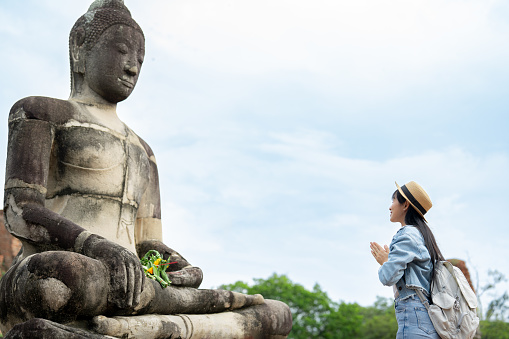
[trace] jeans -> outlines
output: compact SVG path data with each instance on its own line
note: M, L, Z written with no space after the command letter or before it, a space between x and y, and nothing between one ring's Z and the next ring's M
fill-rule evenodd
M430 319L426 309L419 299L417 295L413 295L403 300L396 298L395 305L395 310L398 327L396 339L404 339L425 338L440 339L439 335L436 332Z

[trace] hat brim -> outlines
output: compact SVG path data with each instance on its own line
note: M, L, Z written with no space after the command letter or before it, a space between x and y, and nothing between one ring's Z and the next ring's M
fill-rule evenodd
M414 205L406 195L396 181L395 183L399 192L405 199L405 200L409 202L409 203L414 209L417 212L421 215L426 223L428 223L427 222L426 218L425 218L423 213Z

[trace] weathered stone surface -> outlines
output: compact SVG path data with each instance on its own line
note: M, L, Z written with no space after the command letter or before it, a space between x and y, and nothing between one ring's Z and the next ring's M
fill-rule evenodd
M84 339L105 339L110 337L92 333L92 332L67 326L43 319L35 318L21 324L15 326L5 335L4 339Z
M36 318L16 326L7 334L6 339L19 338L49 338L97 339L102 338L159 339L171 338L194 339L202 338L213 339L236 338L265 339L277 339L284 338L291 329L291 314L285 304L271 300L264 304L235 311L204 315L162 315L118 316L112 317L96 316L89 322L77 322L64 325L46 320Z
M252 338L284 337L290 332L292 322L289 308L284 303L264 300L260 295L246 295L229 291L198 289L203 277L201 269L193 266L180 254L162 242L161 206L157 166L153 152L147 144L118 118L117 103L128 98L137 83L145 52L144 34L121 0L96 0L88 12L77 21L70 34L71 94L68 100L40 97L30 97L19 100L10 110L4 205L6 229L22 242L22 250L0 283L0 330L7 332L10 338L40 337L95 338L105 334L141 338L179 336L193 338L229 337ZM165 269L173 284L164 289L155 281L146 278L139 259L151 248L175 262ZM99 336L90 331L90 321L101 332ZM72 326L84 323L80 330ZM153 317L154 313L168 316Z
M269 300L264 304L235 311L204 315L148 315L128 317L115 317L109 318L101 316L93 318L93 327L96 332L116 337L129 338L149 339L170 338L215 338L219 339L226 338L284 338L291 329L291 314L284 303L277 301ZM269 316L259 316L262 314L272 314Z

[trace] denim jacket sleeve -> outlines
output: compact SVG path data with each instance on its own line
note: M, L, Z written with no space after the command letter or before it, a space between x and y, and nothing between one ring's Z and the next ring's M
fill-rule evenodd
M402 278L409 263L410 263L416 259L418 260L422 258L421 247L424 246L423 242L413 230L420 232L413 227L404 226L400 229L393 238L390 245L390 252L388 257L388 261L381 266L378 272L379 278L383 285L390 286L394 285Z

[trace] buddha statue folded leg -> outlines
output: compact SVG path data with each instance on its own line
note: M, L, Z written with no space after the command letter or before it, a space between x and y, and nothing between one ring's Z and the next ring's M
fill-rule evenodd
M59 322L66 322L74 320L78 317L96 315L98 310L106 309L107 301L104 297L108 291L108 278L104 271L104 266L100 261L86 257L77 253L60 251L48 251L30 256L12 266L0 282L0 328L4 333L16 324L35 318L43 318Z
M0 321L4 331L19 323L34 318L42 318L62 323L70 322L75 320L98 315L127 315L152 313L163 314L176 314L180 313L195 314L216 313L264 303L262 295L248 295L222 290L196 289L195 288L170 286L163 289L155 280L145 279L139 303L127 308L119 308L114 304L108 302L109 293L119 288L112 288L108 269L102 262L77 253L60 251L48 251L30 256L13 266L1 281L0 310Z
M286 338L291 329L292 323L291 313L287 305L279 301L273 300L267 300L262 304L244 308L237 310L212 314L188 314L166 315L152 314L126 317L120 316L111 317L97 316L92 321L92 327L95 333L99 333L116 337L141 338L145 339L168 338L216 338L220 339L231 338Z
M86 330L72 327L53 322L45 319L37 318L33 318L33 319L17 325L8 332L5 335L4 339L30 339L34 338L41 339L104 339L111 338L113 337L96 334Z
M59 251L49 251L30 256L13 266L1 281L0 314L3 332L8 333L6 338L31 338L33 333L38 333L37 338L102 338L108 336L119 338L164 338L169 336L185 338L272 338L284 337L291 329L291 314L287 305L278 301L266 300L258 295L253 296L222 290L204 290L192 288L170 286L164 289L155 281L146 278L139 306L122 311L108 303L109 282L104 265L99 261L76 253ZM96 316L103 313L110 316Z
M118 338L148 339L175 338L189 339L198 338L221 339L232 338L277 339L285 338L291 329L291 314L287 305L281 302L273 300L267 300L264 304L233 311L204 315L189 314L185 315L160 315L118 316L112 317L98 316L89 321L79 321L64 325L40 318L35 318L17 325L7 333L5 339L37 338L42 339L95 339Z

